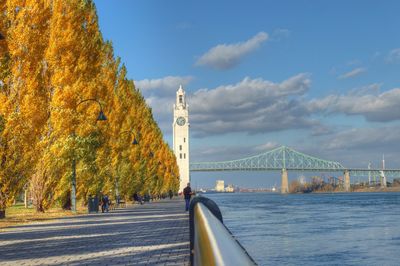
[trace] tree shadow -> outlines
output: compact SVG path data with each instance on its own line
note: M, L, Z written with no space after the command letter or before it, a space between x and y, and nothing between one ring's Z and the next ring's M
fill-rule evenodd
M42 259L44 264L52 264L52 258L60 262L64 259L68 259L68 264L148 264L160 263L165 264L180 261L184 263L189 261L189 239L188 216L183 210L183 204L172 201L166 201L151 204L119 209L109 213L84 215L63 218L51 223L32 224L13 227L6 231L0 233L0 262L23 261Z

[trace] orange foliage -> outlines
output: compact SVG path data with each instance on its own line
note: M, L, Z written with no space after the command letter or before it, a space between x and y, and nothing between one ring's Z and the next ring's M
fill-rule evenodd
M111 43L103 41L99 28L95 6L92 0L55 0L51 1L21 0L8 0L0 4L0 33L6 38L0 41L0 147L0 210L6 208L28 181L33 192L38 210L42 211L58 199L65 199L71 188L71 166L74 159L77 163L77 196L84 201L90 195L112 192L111 198L117 194L121 197L128 198L135 192L160 194L178 190L178 169L174 154L166 143L143 97L135 87L134 82L127 77L127 70L114 55ZM94 101L81 102L87 99L94 99L100 103L108 121L95 121L101 107ZM138 145L131 144L134 137L139 141Z

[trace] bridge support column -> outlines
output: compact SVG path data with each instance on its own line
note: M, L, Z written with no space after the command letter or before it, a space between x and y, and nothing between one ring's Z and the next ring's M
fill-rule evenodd
M350 190L350 172L347 170L345 170L344 173L344 187L346 192L349 192Z
M284 194L288 193L289 191L288 177L288 173L286 169L284 168L283 167L281 174L281 193Z
M383 171L380 171L380 182L381 188L386 188L387 186L387 182L386 177Z

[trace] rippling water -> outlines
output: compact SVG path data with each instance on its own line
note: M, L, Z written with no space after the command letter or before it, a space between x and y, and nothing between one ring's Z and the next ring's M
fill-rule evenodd
M259 265L400 265L400 193L355 193L333 194L307 194L285 195L269 193L227 193L223 194L205 194L219 205L223 215L224 222Z

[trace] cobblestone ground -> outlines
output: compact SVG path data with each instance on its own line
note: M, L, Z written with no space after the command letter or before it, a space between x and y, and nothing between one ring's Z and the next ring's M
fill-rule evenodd
M70 217L46 223L39 223L12 227L0 233L0 265L189 265L189 230L188 213L184 212L184 201L178 200L167 200L141 205L130 206L125 209L118 209L111 212Z

